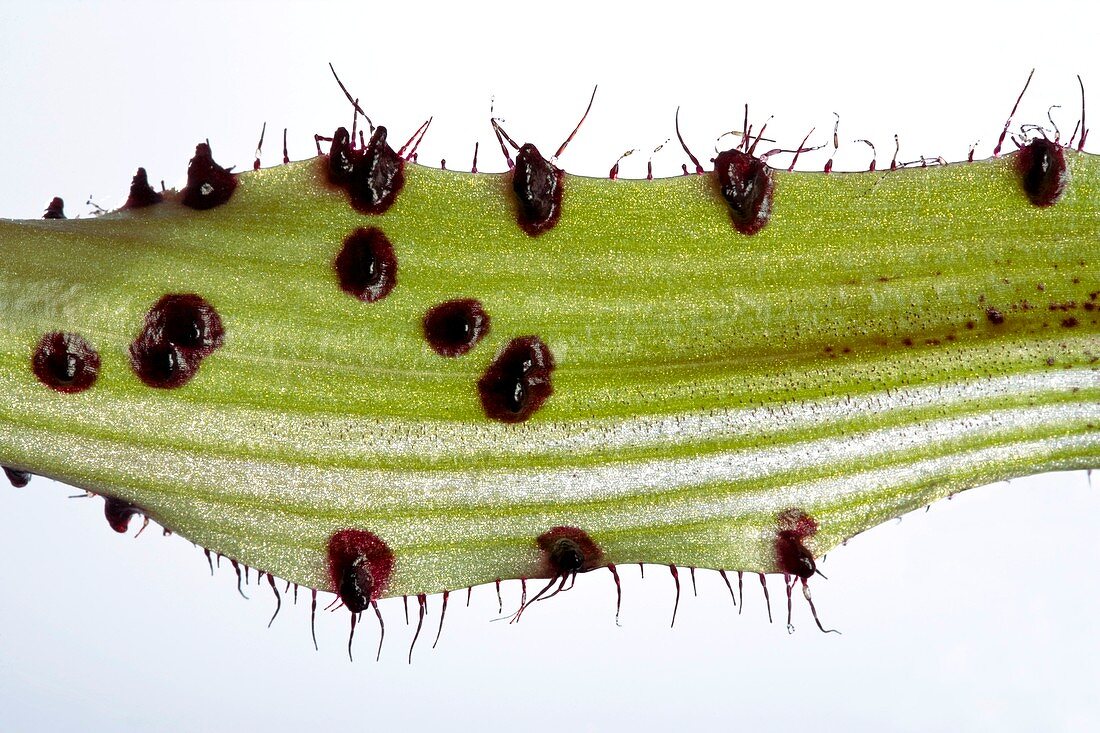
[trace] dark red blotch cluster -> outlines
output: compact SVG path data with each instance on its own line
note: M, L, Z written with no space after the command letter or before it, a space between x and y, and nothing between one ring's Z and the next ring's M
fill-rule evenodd
M149 386L159 388L177 388L189 382L197 372L203 360L223 344L225 331L219 315L212 305L197 294L170 294L162 297L147 313L142 330L130 347L131 364L136 374Z
M383 125L375 128L365 148L356 148L353 140L347 130L341 126L334 134L328 159L328 178L330 183L345 190L353 207L361 213L375 215L384 213L392 206L405 183L404 160L387 144L387 130Z
M478 382L478 391L484 411L488 417L504 422L513 423L525 421L549 398L553 391L551 375L555 365L551 352L539 336L526 336L513 339L490 365Z

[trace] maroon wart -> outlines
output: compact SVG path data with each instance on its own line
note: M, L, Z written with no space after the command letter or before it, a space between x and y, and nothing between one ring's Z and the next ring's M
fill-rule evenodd
M128 198L123 208L130 209L145 208L160 203L163 199L162 194L154 190L148 181L146 169L139 167L132 180Z
M423 330L429 345L435 352L444 357L456 357L467 353L489 333L490 321L489 316L480 302L475 299L456 299L439 304L429 309L423 318Z
M588 106L577 125L548 161L534 144L528 143L519 146L507 133L496 118L491 120L494 131L511 171L513 191L517 206L517 224L530 236L537 236L555 227L561 217L564 187L564 172L553 163L562 155L581 127L593 105L596 89L594 88ZM507 145L517 151L515 162L511 157Z
M513 339L490 365L478 382L478 391L484 411L488 417L502 422L511 423L523 422L532 416L552 394L551 374L555 367L554 358L545 343L538 336L528 336Z
M804 545L804 540L817 533L818 527L816 520L798 509L789 509L779 515L777 522L777 530L775 544L776 562L779 569L785 574L806 580L816 572L816 565L813 555Z
M371 215L384 214L394 203L405 184L404 159L387 143L387 128L379 125L373 132L365 148L357 149L351 136L345 128L338 128L333 136L327 163L328 180L333 185L345 190L353 207L361 213Z
M125 533L129 528L130 522L134 515L141 513L143 511L133 504L117 498L109 496L105 498L104 513L110 527L115 531L119 533Z
M131 365L138 377L149 386L164 389L178 388L189 382L198 371L202 361L223 344L225 332L220 316L210 303L196 293L166 294L147 312L141 332L130 346Z
M187 183L181 194L181 202L187 207L197 210L208 210L227 203L235 191L238 183L236 176L228 169L223 168L214 161L209 143L197 144L194 156L188 164Z
M394 564L394 555L383 540L369 531L353 529L343 529L333 534L328 541L328 568L333 591L337 593L346 607L354 614L362 611L383 594L388 585Z
M48 205L43 215L43 219L50 220L61 220L66 219L64 212L64 203L62 198L58 197L54 197Z
M39 381L58 392L65 393L77 393L91 388L97 379L100 366L100 356L92 344L79 334L68 332L53 332L43 335L32 355L32 369Z
M564 172L545 159L533 144L527 143L520 147L516 157L512 185L518 204L517 222L528 235L536 236L554 227L560 218L562 205Z
M22 488L28 485L32 476L32 473L7 466L2 466L4 472L11 485L16 488Z
M762 159L740 149L732 149L719 153L715 160L715 170L720 192L727 205L732 223L738 232L747 235L756 234L768 223L772 207L774 186L771 170Z
M341 289L350 295L364 302L374 302L387 296L397 284L397 261L393 245L382 231L375 227L357 228L346 237L333 265Z
M569 526L558 526L552 528L538 537L537 542L542 555L547 574L553 577L562 577L576 573L589 571L603 564L603 552L584 530Z
M1064 192L1069 177L1062 146L1044 138L1039 138L1020 149L1017 155L1017 168L1024 191L1029 201L1037 207L1048 207L1057 202Z

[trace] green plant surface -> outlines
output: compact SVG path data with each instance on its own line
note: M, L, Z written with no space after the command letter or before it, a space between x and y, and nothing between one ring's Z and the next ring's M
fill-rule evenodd
M388 214L366 218L325 182L321 159L242 174L234 198L212 211L194 212L175 202L86 220L0 221L0 462L133 503L155 520L208 549L305 586L328 590L327 539L341 527L367 529L384 539L397 558L387 595L427 593L541 573L536 537L557 524L581 527L600 545L608 563L640 562L774 572L777 517L792 507L815 517L820 530L805 542L816 556L870 527L965 488L1042 471L1100 466L1100 158L1066 149L1071 183L1054 207L1034 208L1022 192L1013 155L975 163L861 174L775 173L775 207L767 227L749 238L734 231L712 174L643 181L566 177L562 220L537 239L517 227L507 175L458 173L409 164L406 186ZM128 349L152 303L171 292L196 292L214 304L226 325L225 345L205 360L194 381L177 390L152 390L131 371ZM484 417L474 385L511 337L540 335L555 356L554 394L528 422L507 426ZM395 245L399 284L387 298L368 305L340 291L331 264L346 234L365 225L379 226ZM43 332L78 331L97 347L104 363L94 389L59 395L37 382L29 358ZM442 359L425 344L420 323L428 307L454 297L478 297L493 318L489 337L463 358Z

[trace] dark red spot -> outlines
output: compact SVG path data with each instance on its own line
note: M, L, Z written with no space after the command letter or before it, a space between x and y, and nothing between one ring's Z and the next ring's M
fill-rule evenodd
M804 580L813 575L817 571L813 555L803 544L803 540L816 534L818 527L814 519L798 509L788 509L777 517L777 531L775 545L777 567L785 574L796 576Z
M554 227L560 218L563 192L564 172L545 159L533 144L527 143L520 147L516 156L512 185L518 204L517 220L521 228L529 235L536 236Z
M129 195L124 207L129 209L144 208L162 202L163 196L152 188L148 182L147 173L143 167L139 167L132 180Z
M212 305L198 294L165 294L146 315L141 333L130 346L131 363L135 372L147 385L158 388L177 388L189 382L197 372L203 360L223 344L225 331L219 315Z
M3 466L3 470L13 487L20 488L27 486L31 478L31 473L6 466Z
M181 387L192 379L198 370L198 359L190 359L177 345L163 341L158 341L143 334L130 345L130 354L132 367L141 380L150 387L168 389Z
M439 304L428 310L423 320L423 329L429 344L436 353L446 357L456 357L468 352L489 332L490 319L480 302L475 299L458 299Z
M187 184L182 192L182 203L187 207L198 210L208 210L223 204L229 200L237 187L237 177L228 170L221 167L213 160L210 146L206 143L201 143L196 146L195 154L188 165Z
M331 184L341 187L346 186L352 175L356 153L353 148L353 142L346 128L340 126L333 135L328 161L328 177Z
M44 335L39 342L32 358L32 365L34 373L43 384L59 392L66 393L82 392L95 384L100 366L100 356L93 346L79 334L67 332L52 332Z
M334 267L342 290L365 302L373 302L383 298L391 292L397 283L397 261L392 244L379 228L357 228L346 238L334 261Z
M1064 318L1061 322L1062 327L1069 328L1076 327L1079 323L1078 318L1071 316Z
M130 521L135 514L141 513L140 509L132 504L113 497L105 497L104 513L110 527L115 531L119 533L124 533L128 530Z
M364 149L356 149L354 140L345 127L338 128L333 136L328 158L327 173L329 182L347 191L352 206L361 213L375 215L385 213L393 204L404 185L404 159L388 145L386 127L378 126Z
M372 533L364 530L344 529L333 534L328 543L328 566L333 591L338 594L346 607L354 614L364 610L385 592L394 564L394 556L384 541Z
M603 552L585 531L575 527L557 526L540 535L537 539L537 543L542 553L547 574L553 577L588 571L596 567L602 566Z
M386 142L387 130L383 125L375 129L366 147L354 162L350 177L346 185L352 206L361 213L375 215L384 213L392 206L404 185L404 161Z
M158 341L170 342L184 350L205 358L224 342L224 329L219 315L210 303L196 293L164 295L146 314L144 331Z
M721 194L726 201L734 227L742 234L751 235L761 230L768 222L772 206L774 184L770 169L762 160L742 150L732 149L718 154L715 160L715 169Z
M535 539L540 550L543 575L550 578L549 582L528 601L525 578L521 583L522 591L520 607L512 619L513 623L518 621L525 609L542 599L552 597L563 591L570 590L573 586L566 587L566 583L578 573L588 571L603 564L603 552L584 531L574 527L564 526L555 526ZM609 565L616 578L618 577L613 565Z
M1053 205L1061 196L1068 181L1068 172L1061 145L1044 138L1038 138L1017 152L1017 164L1022 186L1030 202L1035 206L1046 207Z
M43 219L52 220L66 219L63 209L64 203L62 198L58 197L54 197L49 204L43 216Z
M991 307L986 309L986 317L989 322L995 325L1000 325L1005 322L1005 318L1003 314L1000 310Z
M488 417L508 423L522 422L529 418L546 400L552 393L551 374L555 366L553 356L538 336L527 336L513 339L488 368L478 382L478 389L483 408Z

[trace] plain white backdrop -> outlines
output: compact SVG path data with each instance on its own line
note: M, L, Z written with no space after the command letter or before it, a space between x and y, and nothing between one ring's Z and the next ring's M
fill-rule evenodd
M748 578L744 615L738 616L717 574L700 572L696 599L687 576L677 626L669 630L673 586L667 568L625 569L622 627L615 627L611 576L601 571L579 579L576 590L530 609L519 626L499 622L493 588L475 588L471 609L454 593L439 648L430 649L440 604L437 596L412 666L400 600L383 603L389 631L381 664L371 659L376 630L369 622L359 631L355 664L345 657L346 614L321 614L319 654L311 648L307 605L289 606L266 628L275 601L266 587L241 600L227 566L211 579L200 550L152 529L136 540L109 531L98 499L66 499L72 490L38 478L23 491L0 485L0 730L278 730L296 728L603 730L710 726L839 730L1083 730L1100 719L1095 522L1100 499L1083 472L1034 478L975 490L865 534L829 555L813 591L823 618L844 635L821 635L798 604L793 635L767 620L757 582ZM792 146L814 125L823 143L840 113L839 169L866 168L870 149L853 138L873 139L884 166L900 133L902 161L924 156L961 160L974 142L986 157L1030 68L1038 68L1018 121L1045 122L1048 107L1066 135L1080 114L1076 74L1083 76L1100 121L1096 3L884 4L677 4L659 9L601 3L482 4L274 3L22 3L0 2L0 217L36 218L55 194L64 197L69 217L89 214L88 198L109 209L121 204L137 165L170 186L182 183L195 143L209 137L219 163L248 168L262 123L269 123L264 165L278 163L284 126L293 160L313 155L312 136L350 122L349 107L328 73L330 60L373 118L401 139L434 114L419 161L468 169L475 139L482 141L481 170L503 170L488 124L491 99L513 135L551 149L573 128L595 83L600 85L593 113L561 162L571 172L604 176L622 151L642 149L623 164L622 176L643 177L648 152L672 135L675 107L695 153L708 158L720 133L740 128L744 102L783 145ZM653 158L658 175L675 175L685 158L672 144ZM799 167L820 168L828 155L804 155ZM515 583L504 586L506 610L519 600ZM772 585L777 622L783 614L779 582Z

